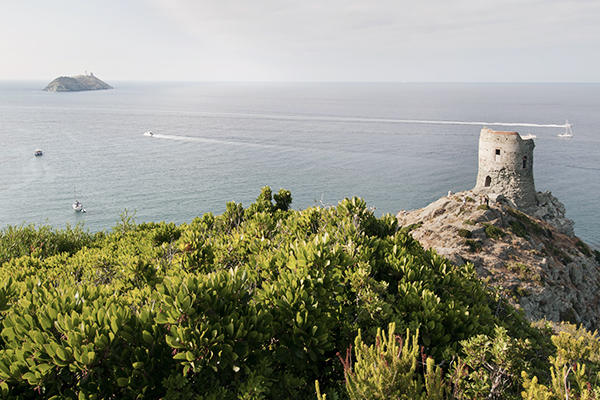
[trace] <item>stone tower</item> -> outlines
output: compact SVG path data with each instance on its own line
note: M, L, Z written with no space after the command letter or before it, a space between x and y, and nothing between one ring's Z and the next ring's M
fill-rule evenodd
M495 131L485 127L481 130L479 142L479 161L477 182L473 192L490 195L502 195L512 202L520 209L525 211L537 207L537 202L533 171L533 150L535 145L532 139L524 139L516 132Z

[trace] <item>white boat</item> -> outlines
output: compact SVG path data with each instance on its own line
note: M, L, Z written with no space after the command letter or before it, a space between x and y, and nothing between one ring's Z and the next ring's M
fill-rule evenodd
M153 132L152 131L148 131L143 134L145 136L153 136Z
M72 205L74 211L76 212L80 212L85 213L86 211L86 209L84 209L82 203L77 200L76 193L76 192L74 188L75 199L74 203Z
M76 199L72 205L74 211L79 212L86 212L86 211L83 207L82 203L81 203L78 201Z
M536 139L537 137L537 135L534 135L530 133L529 133L526 135L522 136L522 139L525 140L532 139Z
M34 156L41 156L43 155L43 151L40 149L36 149L34 154L36 155Z
M558 137L565 138L569 138L573 137L573 133L571 129L572 124L569 124L567 119L565 125L565 132L563 133L558 134Z

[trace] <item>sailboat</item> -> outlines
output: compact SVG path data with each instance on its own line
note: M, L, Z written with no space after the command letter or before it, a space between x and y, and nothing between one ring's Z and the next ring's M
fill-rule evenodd
M86 211L86 209L84 209L82 203L77 200L75 188L74 189L75 200L74 203L72 205L74 211L76 212L80 212L85 213Z
M565 127L565 132L563 133L558 134L558 137L565 138L569 138L573 137L573 133L571 129L572 124L569 124L568 120L566 120Z

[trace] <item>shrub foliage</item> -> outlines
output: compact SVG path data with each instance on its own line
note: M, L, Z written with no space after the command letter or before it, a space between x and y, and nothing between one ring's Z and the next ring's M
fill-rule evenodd
M78 228L57 231L47 227L23 226L0 231L0 394L3 399L53 398L80 399L112 398L229 399L316 398L315 380L321 383L322 397L347 398L344 363L337 358L355 343L362 348L382 338L381 328L408 333L405 354L414 357L415 348L429 356L402 373L416 383L406 383L415 392L422 389L441 398L452 391L442 387L441 369L433 364L453 365L464 356L464 342L476 337L494 337L494 325L507 326L508 335L529 335L532 328L514 322L514 313L498 313L497 301L483 289L471 264L455 266L431 250L424 250L390 214L377 219L361 198L345 199L335 207L312 207L302 211L290 210L291 192L281 189L275 196L267 186L249 208L229 202L223 215L206 214L180 226L166 222L137 224L126 212L111 232L91 235ZM505 381L518 388L521 382L512 374ZM394 350L397 346L390 335L384 345ZM493 381L493 370L485 379Z

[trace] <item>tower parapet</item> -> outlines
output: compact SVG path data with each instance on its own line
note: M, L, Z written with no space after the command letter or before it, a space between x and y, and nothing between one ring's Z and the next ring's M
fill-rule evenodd
M533 150L535 145L532 139L524 139L516 132L495 131L485 127L481 130L479 144L479 161L477 181L474 191L481 194L491 194L502 195L516 205L519 209L528 210L537 207L537 202L533 171Z

